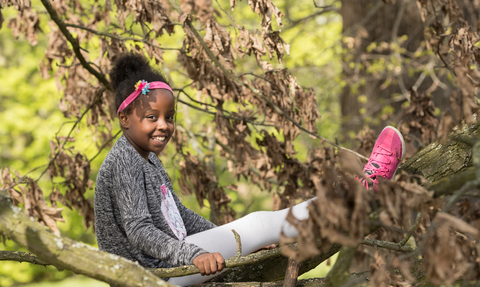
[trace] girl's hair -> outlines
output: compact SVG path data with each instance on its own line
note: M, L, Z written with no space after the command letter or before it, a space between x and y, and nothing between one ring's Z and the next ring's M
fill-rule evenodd
M168 83L165 77L159 72L152 69L147 59L140 55L129 53L118 58L115 62L113 67L110 72L111 85L115 92L115 101L116 111L120 107L121 103L132 93L135 91L135 85L138 81L143 80L150 82L158 81ZM132 111L131 107L135 105L136 100L123 111L128 114Z

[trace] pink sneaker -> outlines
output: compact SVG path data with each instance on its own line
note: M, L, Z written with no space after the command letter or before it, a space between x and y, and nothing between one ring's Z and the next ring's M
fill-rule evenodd
M358 179L367 189L371 188L373 183L374 188L378 183L378 176L382 177L386 179L392 179L401 161L403 160L405 153L404 147L405 145L403 137L397 129L391 126L387 126L382 131L376 141L371 155L368 162L365 166L363 170L365 178L358 177Z

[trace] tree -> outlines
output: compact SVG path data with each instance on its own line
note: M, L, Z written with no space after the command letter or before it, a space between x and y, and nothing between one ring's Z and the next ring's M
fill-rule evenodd
M35 217L57 233L56 220L62 220L57 202L80 211L87 227L93 224L92 203L84 196L92 187L90 159L75 149L73 134L77 128L87 129L97 141L98 152L108 147L117 135L111 90L106 73L117 56L127 51L145 54L155 63L161 63L168 77L173 80L178 103L191 109L177 118L177 134L168 154L175 154L173 161L180 175L177 180L180 190L195 194L200 206L207 200L211 209L210 220L220 224L232 220L235 215L226 189L236 190L234 178L244 179L251 185L277 192L280 207L287 207L295 198L316 195L320 198L312 206L310 219L297 225L300 231L296 252L286 246L282 253L304 264L307 269L341 248L339 259L327 278L326 285L340 285L351 279L346 274L359 243L410 253L406 256L386 255L385 261L379 254L371 275L376 283L415 282L419 274L436 284L462 278L468 281L479 278L477 271L467 274L467 267L476 266L476 209L466 212L473 201L462 199L455 211L463 220L448 214L461 195L475 195L469 191L478 185L476 177L460 180L460 185L441 193L456 194L445 204L417 182L424 183L422 177L405 173L394 182L385 182L374 200L350 175L362 173L355 161L366 157L340 146L317 133L317 99L313 89L301 87L287 69L280 66L290 46L280 37L282 11L271 1L249 2L250 8L261 17L260 26L244 27L217 2L220 11L216 11L211 2L183 2L180 7L174 2L116 1L114 10L108 0L106 4L41 0L41 8L53 22L46 57L41 64L43 76L54 75L64 91L60 106L65 116L76 118L68 134L56 137L51 143L50 161L37 178L30 178L7 169L2 170L2 192L8 192L12 204L22 206L27 214ZM436 110L430 97L411 89L409 104L401 113L402 129L410 142L418 142L428 147L405 165L407 171L422 172L427 180L438 179L435 174L445 177L460 171L471 162L462 158L448 161L449 170L438 172L416 163L431 162L422 157L429 151L438 159L436 149L448 142L446 135L463 119L468 126L475 122L474 112L478 109L474 95L479 72L475 69L478 36L462 21L462 14L455 1L434 0L430 7L426 1L418 1L418 10L426 29L426 43L418 55L401 47L397 38L401 17L409 2L399 1L396 8L397 19L392 28L392 43L373 41L352 53L360 59L368 57L368 46L376 52L378 61L386 63L386 71L380 71L401 86L396 67L414 63L415 68L408 83L418 83L437 63L443 63L443 72L453 77L459 91L451 94L453 112L444 114L438 131ZM129 284L134 277L118 282L118 270L111 274L89 273L50 256L27 236L48 233L22 219L18 228L26 230L25 239L12 230L17 209L10 207L3 194L2 233L38 254L40 261L81 272L113 284ZM15 36L24 33L33 45L41 25L39 14L26 2L3 1L1 6L14 5L18 13L8 24ZM312 14L290 23L290 28L335 11L339 3L333 2ZM38 181L46 173L52 180L51 207L46 203ZM454 238L456 243L450 250L458 256L441 260L436 250L428 247L433 242L445 248ZM422 272L410 275L411 256L421 254L424 259ZM359 134L360 149L367 150L372 143L371 132ZM316 146L302 138L301 134L323 140L322 146ZM404 245L413 234L418 243L416 250ZM402 276L385 276L385 269L398 268ZM173 63L163 55L172 51L177 53L178 63ZM181 48L163 47L166 35ZM468 155L467 147L454 148L445 151ZM379 241L363 237L375 230ZM292 3L285 3L287 17L291 17ZM355 4L344 2L341 9L345 12ZM57 239L58 253L62 254L63 239ZM420 211L419 222L413 220L412 211ZM430 142L443 135L443 141L430 146ZM434 89L441 85L431 73ZM256 260L266 259L271 253L259 254ZM228 25L218 16L229 15ZM347 78L345 82L354 87L357 82ZM193 109L214 118L200 117ZM274 259L268 266L278 265L280 259ZM180 37L176 28L181 27L185 35ZM229 170L232 176L225 176L220 170ZM309 152L297 154L299 146ZM475 135L477 128L465 127ZM347 45L356 38L346 37ZM379 63L364 61L364 65ZM377 73L368 66L369 73ZM461 169L456 167L462 159Z

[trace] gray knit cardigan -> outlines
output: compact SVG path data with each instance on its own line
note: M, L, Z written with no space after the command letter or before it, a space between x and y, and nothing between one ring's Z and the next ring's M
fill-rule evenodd
M133 261L138 261L142 266L152 268L162 268L192 264L195 257L207 251L195 245L178 240L166 222L161 211L161 198L160 187L164 184L170 190L185 224L187 236L216 227L214 224L188 209L183 205L173 191L169 178L156 155L150 152L148 161L141 157L123 134L111 149L102 165L98 174L95 189L95 215L96 233L99 249L121 256Z

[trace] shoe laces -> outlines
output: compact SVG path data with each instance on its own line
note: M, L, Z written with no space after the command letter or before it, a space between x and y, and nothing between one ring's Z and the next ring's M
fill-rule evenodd
M386 178L388 177L389 168L385 167L392 161L388 159L394 154L392 152L384 148L379 145L377 145L372 154L369 161L365 166L363 170L366 176L374 181L374 183L378 183L377 176L380 176ZM378 163L382 164L383 166L382 168Z

